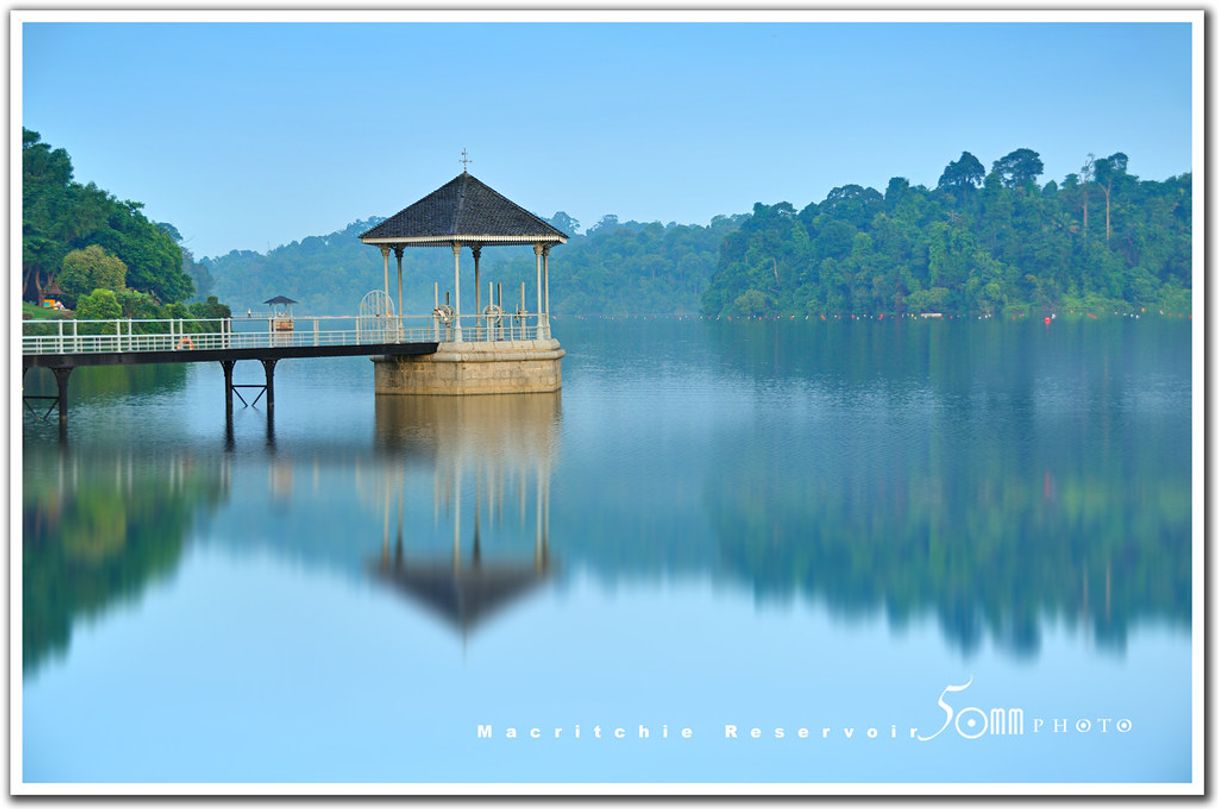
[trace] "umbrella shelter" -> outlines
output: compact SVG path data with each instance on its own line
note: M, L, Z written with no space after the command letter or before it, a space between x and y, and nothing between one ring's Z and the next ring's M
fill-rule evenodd
M291 331L295 328L291 307L298 302L283 295L278 295L263 302L270 307L272 327L274 331Z

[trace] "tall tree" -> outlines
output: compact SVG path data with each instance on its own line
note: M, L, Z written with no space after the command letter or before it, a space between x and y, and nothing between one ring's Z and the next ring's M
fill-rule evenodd
M977 158L968 151L964 151L959 159L948 164L938 182L938 189L956 192L973 190L980 186L985 176L984 166Z
M1034 184L1037 177L1043 173L1044 167L1038 153L1030 149L1020 148L1006 155L994 162L992 170L1001 180L1004 185L1009 188L1025 188Z
M1095 155L1090 152L1081 168L1079 177L1082 193L1083 229L1084 237L1087 233L1088 227L1088 189L1095 176Z
M1099 185L1105 196L1106 241L1110 241L1112 233L1111 220L1111 201L1114 182L1127 173L1128 158L1124 153L1118 152L1095 162L1095 180Z

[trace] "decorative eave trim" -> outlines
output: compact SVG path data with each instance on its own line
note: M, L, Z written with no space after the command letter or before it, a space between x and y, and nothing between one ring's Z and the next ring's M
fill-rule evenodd
M567 238L550 235L522 236L466 235L454 235L451 236L401 237L380 237L372 238L360 237L361 242L371 245L443 246L447 246L455 242L472 245L477 244L567 244Z

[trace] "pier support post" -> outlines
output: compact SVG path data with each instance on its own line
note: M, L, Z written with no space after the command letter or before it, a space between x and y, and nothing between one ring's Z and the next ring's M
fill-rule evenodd
M278 359L262 359L261 361L264 367L267 403L268 414L274 411L274 372Z
M236 360L221 360L220 363L224 374L225 394L225 407L226 421L231 424L233 416L233 371Z
M66 427L68 418L68 398L69 379L70 375L73 370L73 366L63 366L51 368L56 379L58 395L58 418L61 428Z

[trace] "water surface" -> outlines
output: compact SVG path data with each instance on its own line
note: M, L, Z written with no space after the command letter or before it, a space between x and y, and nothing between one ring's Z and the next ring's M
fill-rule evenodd
M421 782L536 781L1187 781L1190 777L1190 326L1153 320L1077 324L562 321L554 329L568 351L560 395L451 398L374 397L368 359L291 360L278 364L275 415L238 407L231 434L225 429L221 369L212 365L80 370L73 375L69 437L27 417L23 461L23 756L26 781ZM974 734L995 707L1024 710L1022 735ZM972 680L946 699L971 720L922 742L945 722L939 693ZM240 362L237 381L259 381L261 366Z

